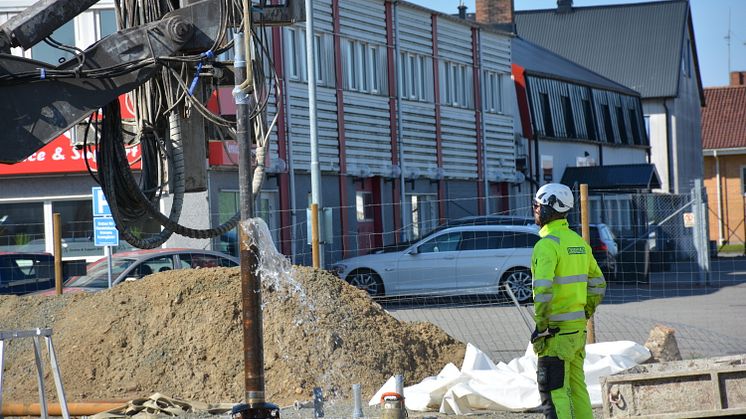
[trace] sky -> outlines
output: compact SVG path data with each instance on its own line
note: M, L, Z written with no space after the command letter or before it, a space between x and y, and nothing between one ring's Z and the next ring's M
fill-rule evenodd
M702 82L705 87L726 86L729 80L728 47L726 37L729 31L729 14L730 16L730 71L746 71L746 25L741 24L746 21L746 0L690 0ZM459 0L407 0L409 1L445 13L457 13ZM544 9L555 8L557 4L556 0L514 0L516 10ZM600 5L634 3L641 2L641 0L574 0L573 5L577 7ZM464 0L468 12L475 12L475 0Z

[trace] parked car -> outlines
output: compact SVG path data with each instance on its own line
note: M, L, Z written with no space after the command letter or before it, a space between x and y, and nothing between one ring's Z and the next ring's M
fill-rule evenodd
M503 215L488 215L484 216L468 216L446 221L445 223L438 226L421 238L400 243L388 245L371 250L371 253L382 253L399 251L408 248L413 244L445 229L450 227L470 225L501 225L536 226L534 219L530 217Z
M497 225L464 225L444 228L417 241L403 250L373 254L345 259L334 264L333 268L342 279L374 296L475 294L500 292L503 284L509 286L520 302L529 302L532 296L530 265L533 245L539 240L538 230L535 226Z
M112 259L112 286L125 281L138 280L153 273L177 269L204 268L209 267L229 267L238 266L240 262L237 258L214 251L197 249L169 248L165 249L139 250L113 254ZM108 288L108 258L103 258L89 264L85 275L72 277L64 285L64 292L68 293L85 291L90 292L98 291ZM56 290L50 289L36 294L49 295L54 294Z
M618 271L618 260L619 248L615 236L606 224L601 223L597 224L589 224L590 242L593 255L607 280L614 281L617 279ZM580 225L572 227L578 234L582 234Z

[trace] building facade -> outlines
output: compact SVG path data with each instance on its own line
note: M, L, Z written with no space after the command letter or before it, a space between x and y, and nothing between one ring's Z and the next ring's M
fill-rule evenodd
M349 0L313 1L314 39L319 156L322 175L322 207L328 208L332 233L324 247L326 263L367 251L371 248L421 236L445 219L508 210L508 185L517 179L515 166L514 103L511 75L511 34L404 2ZM266 219L280 249L300 263L310 262L305 210L309 205L311 161L305 25L269 30L267 41L280 83L268 105L268 120L277 116L277 125L270 138L268 176L257 203L257 214ZM81 226L78 236L89 237L90 189L95 184L84 167L54 173L0 171L4 187L0 193L0 209L7 213L20 213L20 206L41 205L41 213L16 223L38 225L33 240L42 240L46 250L51 250L51 215L61 203L75 207L73 219ZM234 158L235 144L210 138L207 190L187 195L180 222L191 227L212 227L230 217L238 208L238 178ZM83 48L115 29L112 3L101 2L53 35L63 42ZM232 238L226 236L209 240L174 237L166 245L229 250ZM33 57L59 61L59 52L33 48L30 52L16 51ZM2 20L21 10L26 4L5 2L0 13ZM218 104L231 102L218 89L215 99ZM162 199L164 213L171 207L170 197ZM15 243L30 241L22 236Z
M560 1L556 9L526 11L517 12L515 20L518 35L640 93L642 98L644 117L651 148L650 163L654 163L661 179L661 191L672 193L688 193L694 185L694 179L703 179L700 108L704 105L704 100L689 0L679 0L585 7L573 7L573 1ZM500 4L504 0L485 0Z
M744 223L746 216L746 208L744 204L746 199L746 72L732 72L729 86L724 87L706 88L705 93L707 104L702 110L702 146L704 155L705 183L709 213L709 239L719 245L728 244L742 244L746 235L746 227Z

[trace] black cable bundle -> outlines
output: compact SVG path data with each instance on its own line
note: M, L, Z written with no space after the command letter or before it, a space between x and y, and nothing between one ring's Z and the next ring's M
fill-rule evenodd
M157 205L161 197L161 189L158 185L158 163L160 159L157 146L151 137L145 137L145 141L141 140L143 151L142 173L140 183L135 178L128 163L122 132L119 101L113 101L104 108L101 137L97 151L97 158L99 169L99 182L106 197L118 230L124 240L136 247L146 249L159 247L174 233L193 238L211 238L225 233L236 227L240 217L240 212L216 228L208 229L193 229L178 224L178 216L173 207L170 218L161 213ZM158 234L147 238L140 237L131 230L132 222L141 222L150 219L155 220L165 228Z

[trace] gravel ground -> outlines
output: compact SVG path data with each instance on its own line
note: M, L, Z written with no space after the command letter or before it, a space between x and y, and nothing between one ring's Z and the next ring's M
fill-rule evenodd
M508 419L539 419L545 417L541 414L537 413L517 412L497 412L492 411L488 412L466 415L447 415L436 412L408 412L408 417L425 419L432 418L446 418L450 419L465 418ZM324 404L324 418L333 419L352 418L353 406L352 402L336 402ZM292 407L286 407L281 409L280 417L288 419L305 419L314 418L314 412L313 408L306 408L296 409ZM377 406L370 407L365 405L363 409L364 418L377 418L381 417L381 409ZM603 418L601 407L594 409L594 418L599 419ZM188 419L206 419L208 416L195 416ZM224 415L220 419L230 419L230 415ZM217 416L209 416L213 419Z

